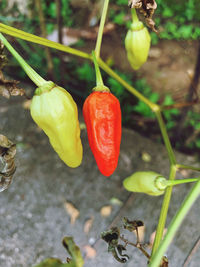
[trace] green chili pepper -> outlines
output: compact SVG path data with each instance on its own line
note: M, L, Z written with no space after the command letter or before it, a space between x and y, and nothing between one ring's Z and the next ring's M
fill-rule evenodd
M126 178L123 182L124 187L129 191L136 192L146 193L147 194L157 196L162 195L164 192L166 187L162 188L158 188L155 183L156 179L166 179L159 174L151 171L147 172L137 172Z
M145 193L150 195L157 196L164 194L165 190L168 186L173 186L175 185L198 181L199 178L182 179L178 180L168 180L161 175L155 172L151 171L145 171L147 172L142 171L144 172L137 172L126 178L123 182L123 186L124 186L126 190L134 192Z
M148 56L150 45L151 39L148 31L146 27L145 28L142 22L138 20L137 15L135 10L133 8L133 21L125 39L125 46L127 53L127 57L129 61L129 62L134 70L138 70L146 61Z

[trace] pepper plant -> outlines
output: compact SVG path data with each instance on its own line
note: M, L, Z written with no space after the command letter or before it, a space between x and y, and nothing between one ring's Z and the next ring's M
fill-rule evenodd
M108 8L109 0L105 0L104 3L94 55L87 53L78 50L17 29L0 23L0 39L8 49L19 62L25 71L38 87L33 98L31 108L31 113L34 120L44 131L48 136L53 147L63 161L72 168L80 165L82 158L82 147L80 139L80 132L77 113L77 108L71 96L62 88L56 85L52 82L46 81L31 68L12 47L1 33L3 33L31 42L62 51L85 59L94 61L96 71L97 85L86 101L83 110L88 132L89 142L100 170L107 177L115 170L118 159L121 134L121 115L118 100L114 98L107 87L103 83L100 72L99 67L117 81L132 94L147 105L154 113L159 125L161 133L168 155L170 163L170 168L168 180L161 175L153 172L138 172L125 179L124 186L129 191L146 193L154 196L164 194L163 202L151 255L146 255L148 258L148 267L154 267L159 266L164 254L185 216L200 193L200 177L196 178L176 180L176 172L180 169L188 169L200 171L200 169L192 166L187 166L177 162L165 125L162 114L162 107L152 102L124 80L106 64L100 56L101 46L104 26ZM150 38L147 30L138 19L135 10L133 10L133 23L126 40L126 46L129 60L134 69L138 69L146 60L150 44ZM172 187L177 184L185 183L194 182L194 186L186 197L170 224L167 232L163 240L162 239L172 192ZM93 120L99 119L94 117L94 110L89 110L92 104L89 101L93 96L98 102L103 94L105 103L111 97L114 105L106 111L97 128L93 128ZM147 7L148 1L130 1L129 5L133 8L143 9L142 12L145 16L147 24L155 31L153 19L151 18L156 7L156 2L149 10ZM104 155L99 147L99 143L103 140L101 134L106 131L111 131L106 138L111 138L111 148L109 142L104 144L108 155L105 161ZM143 224L139 221L130 221L126 219L125 226L130 230L136 229ZM104 240L115 246L118 251L122 252L123 248L117 244L117 240L108 240L107 235L103 235ZM108 172L108 164L112 162L112 171ZM100 134L99 140L95 140L96 134ZM136 44L134 37L135 34L138 35ZM106 121L110 119L110 114L112 118L110 124ZM118 239L118 234L115 228L115 235ZM67 114L70 110L71 117ZM102 108L98 105L97 110ZM115 125L119 126L113 130ZM73 117L73 124L70 123ZM145 51L145 55L141 53ZM66 133L69 129L70 133ZM109 234L113 234L112 230Z

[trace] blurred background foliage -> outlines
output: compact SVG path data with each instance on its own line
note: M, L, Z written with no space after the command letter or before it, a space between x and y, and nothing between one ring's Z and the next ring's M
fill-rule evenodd
M19 0L1 0L0 5L0 21L6 24L31 33L45 36L54 41L59 41L59 35L63 27L62 38L63 43L90 52L86 49L90 47L94 48L96 38L103 0L31 0L27 1ZM21 40L9 37L9 39L32 67L41 75L46 78L50 78L62 85L70 92L81 107L84 100L95 85L95 74L93 66L90 62L81 59L70 55L64 54L52 49L50 50L38 45ZM106 62L110 66L126 81L147 97L153 102L166 106L172 105L172 108L163 111L166 125L173 143L179 150L189 153L197 152L200 147L200 126L199 113L191 107L185 111L174 106L175 101L170 94L161 97L159 93L154 91L148 84L145 78L133 71L123 72L118 64L114 62L112 57L106 57ZM159 30L159 35L151 31L152 45L157 45L164 40L176 40L180 42L183 40L196 41L200 39L200 0L190 0L186 1L180 0L175 1L171 0L157 0L157 9L154 15L156 26ZM160 132L157 124L151 111L143 102L139 101L128 93L118 82L102 72L105 83L118 98L121 103L123 118L123 126L132 128L149 137L159 140ZM127 0L110 0L110 5L107 22L108 27L106 31L110 32L114 31L118 36L122 47L124 46L124 40L127 30L131 23L131 18ZM12 72L14 78L19 80L26 79L25 74L20 68L15 60L9 56L9 62L5 70L8 74ZM116 45L111 42L111 46Z

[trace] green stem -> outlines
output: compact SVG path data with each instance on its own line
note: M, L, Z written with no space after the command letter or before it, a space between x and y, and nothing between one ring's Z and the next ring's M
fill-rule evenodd
M136 10L137 9L133 8L131 9L132 19L133 22L138 22L139 21Z
M116 73L100 58L96 61L98 61L100 67L107 73L121 84L132 94L149 106L153 112L154 111L159 110L159 106L156 104L155 104L149 100L140 93L134 88L125 81Z
M91 61L92 57L89 54L63 45L46 39L35 35L24 32L25 31L18 30L12 27L0 23L0 31L12 36L28 41L42 45L66 52L80 57L90 59ZM99 58L97 61L98 61L100 67L107 73L125 87L128 91L134 95L139 99L148 105L151 109L153 111L159 110L159 105L155 104L149 100L141 94L134 88L125 81L108 66L104 61Z
M105 0L104 3L103 10L102 12L100 24L97 38L95 50L96 58L98 59L100 55L100 52L102 40L103 32L106 18L109 2L109 0Z
M190 169L191 170L200 171L200 168L187 165L180 164L176 164L177 169Z
M170 161L171 164L175 165L176 163L176 161L174 153L168 136L164 121L163 120L160 110L156 110L158 111L155 111L156 116L159 124L163 139L167 150Z
M99 87L103 87L104 85L101 74L96 58L94 51L92 51L93 61L95 66L96 80L96 86Z
M170 201L173 187L169 186L171 187L167 187L164 197L164 198L161 210L158 224L157 229L152 251L152 256L154 255L157 250L162 239L165 226L166 222L167 215ZM170 172L169 180L174 180L176 175L176 169L175 165L171 165Z
M159 266L161 260L164 254L171 242L176 232L180 226L186 215L190 209L197 198L199 197L200 193L200 179L193 187L181 205L181 207L173 218L169 226L166 234L162 242L155 253L153 255L150 262L149 267L155 267Z
M22 39L28 41L42 45L56 49L62 51L87 59L91 59L91 57L89 54L78 50L61 44L51 41L45 38L39 37L35 35L16 29L13 27L8 26L4 24L0 23L0 32Z
M190 178L186 179L172 180L167 180L161 181L161 188L163 185L163 188L169 186L173 186L177 185L182 184L193 182L197 182L200 178Z
M26 62L18 53L10 44L2 34L0 32L0 39L6 47L10 52L16 59L22 67L26 73L35 84L39 87L43 85L46 81L30 67Z

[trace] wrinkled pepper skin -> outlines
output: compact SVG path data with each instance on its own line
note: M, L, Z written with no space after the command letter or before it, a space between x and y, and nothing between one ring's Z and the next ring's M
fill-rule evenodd
M117 98L110 92L106 92L94 91L89 95L85 101L83 108L83 114L87 129L88 138L90 147L92 151L100 171L104 176L110 176L115 170L117 166L120 149L121 137L121 113L120 104Z
M64 89L54 84L53 88L44 92L40 93L40 90L36 89L36 93L33 97L30 110L32 118L36 123L46 134L49 138L50 143L59 156L68 166L73 168L77 167L81 164L83 151L80 136L80 130L78 118L78 113L76 104L70 94Z
M125 46L127 53L127 57L129 61L129 62L134 70L138 70L147 60L148 55L150 47L151 40L150 35L147 29L142 23L143 22L134 22L136 23L132 23L131 27L128 32L125 39Z
M144 172L140 171L142 172L137 172L126 178L123 182L123 186L124 186L126 190L134 192L143 193L145 193L149 195L158 196L164 194L166 188L160 189L156 186L156 180L159 178L166 179L159 174L152 171Z

